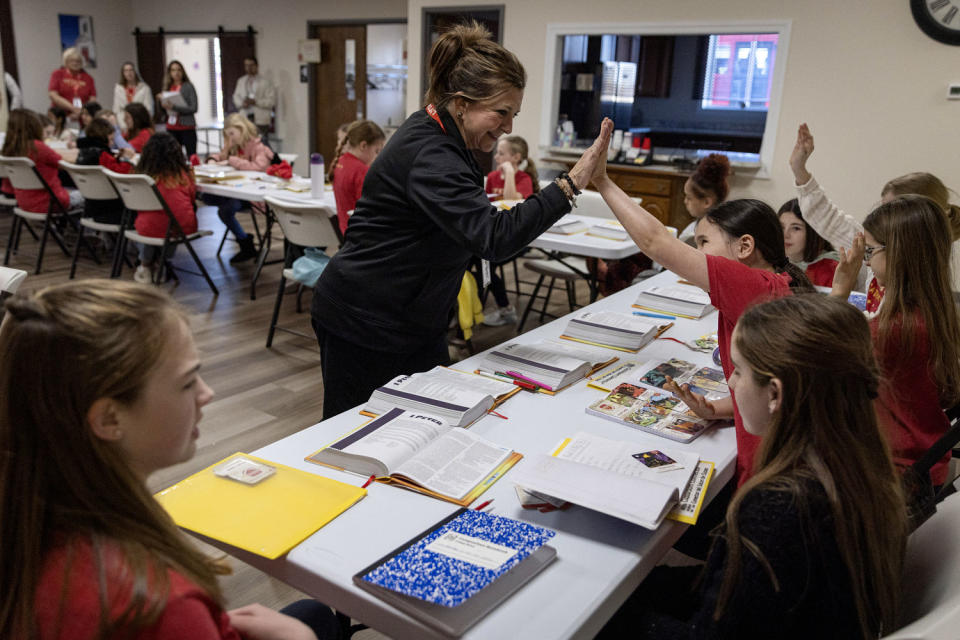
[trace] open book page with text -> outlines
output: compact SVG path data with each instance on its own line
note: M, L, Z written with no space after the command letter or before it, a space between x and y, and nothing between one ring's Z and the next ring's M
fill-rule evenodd
M394 476L403 476L434 492L458 499L465 496L514 454L510 448L496 445L473 433L460 429L449 429L394 470Z
M574 437L567 439L550 455L540 455L516 471L514 482L519 486L614 516L652 529L657 527L671 507L677 502L698 464L700 458L696 453L681 451L676 446L668 449L635 443L611 440L579 431Z
M358 473L385 476L441 435L452 428L438 417L395 409L354 431L336 442L308 457L308 461L334 466Z

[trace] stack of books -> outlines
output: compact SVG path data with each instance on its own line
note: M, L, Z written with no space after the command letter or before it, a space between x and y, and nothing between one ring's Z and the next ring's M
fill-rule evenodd
M693 319L698 319L715 309L710 303L709 294L695 286L689 285L665 286L649 285L641 290L633 306L637 308Z
M648 344L657 334L658 326L631 315L608 311L587 311L581 313L569 321L563 336L572 339L594 344L635 352Z
M485 356L488 366L498 372L504 373L521 381L526 381L547 392L552 393L564 388L617 360L616 356L608 358L587 350L547 341L530 345L511 343L493 349Z
M395 408L428 413L442 418L446 424L458 427L468 426L520 390L509 380L500 381L443 367L437 367L427 372L398 376L385 385L376 389L361 412L371 416L382 415Z

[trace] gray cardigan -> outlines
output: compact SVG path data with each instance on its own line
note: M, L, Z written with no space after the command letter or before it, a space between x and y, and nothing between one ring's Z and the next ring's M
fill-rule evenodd
M188 81L184 81L180 88L180 94L186 104L184 107L174 105L172 109L179 114L179 124L183 126L196 127L196 120L194 116L198 108L196 92L194 86Z

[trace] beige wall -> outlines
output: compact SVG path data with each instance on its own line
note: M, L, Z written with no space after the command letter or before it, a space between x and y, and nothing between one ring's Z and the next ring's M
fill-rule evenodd
M506 0L504 43L521 57L529 74L524 108L515 129L535 146L539 141L547 22L659 22L757 20L791 20L791 34L783 94L770 180L734 179L734 196L753 195L777 204L791 195L792 180L786 165L798 122L809 121L819 145L810 166L839 204L860 217L879 197L880 186L889 178L912 170L929 170L960 191L958 136L960 101L945 100L947 84L960 81L956 60L960 49L933 42L916 27L904 0L852 0L841 4L832 0L728 0L711 3L704 0L595 0L589 3L570 0ZM285 0L281 6L256 0L207 0L199 17L195 0L58 0L54 2L12 0L22 84L28 106L44 108L48 74L59 65L57 12L92 14L101 67L92 71L101 95L109 95L120 61L135 56L131 28L212 28L244 29L249 23L259 30L258 51L262 69L280 86L282 136L285 150L301 154L308 153L308 101L306 85L299 84L296 57L296 41L305 36L307 20L408 18L409 80L407 112L419 108L421 10L425 6L477 5L476 0L370 0L360 3L340 3L329 0Z
M265 2L261 0L205 0L199 13L196 0L130 0L132 14L128 32L134 26L152 30L161 25L168 30L189 28L200 29L216 29L219 24L226 29L245 29L250 24L258 31L257 50L261 73L271 78L278 88L278 136L283 138L283 152L298 153L297 171L306 166L309 149L308 97L307 84L299 83L299 64L297 60L297 41L306 37L308 21L364 20L406 17L406 0L365 0L361 2L346 3L329 0L283 0L279 2ZM233 91L233 87L225 87L225 91Z
M959 48L939 44L922 33L912 20L908 3L901 0L806 0L727 0L718 3L701 0L613 0L532 2L528 0L506 0L504 44L521 58L529 74L523 111L515 124L515 133L525 136L533 147L539 142L541 99L546 23L611 22L758 21L791 20L791 35L786 67L783 97L770 180L734 179L733 196L756 196L777 206L794 193L787 163L799 121L809 122L818 145L809 167L838 203L860 218L879 197L880 188L887 179L911 171L931 171L960 192L960 101L946 101L947 84L960 81ZM476 5L476 0L410 0L408 14L410 39L409 72L412 87L420 76L420 39L421 13L424 6ZM407 101L408 111L418 107L418 96L410 91Z
M97 69L87 69L95 82L100 103L107 109L112 108L113 88L119 77L119 70L123 61L135 59L135 48L132 27L130 2L123 0L11 0L11 6L20 82L26 107L45 113L50 103L47 89L51 72L61 66L58 14L89 15L93 17L93 31L97 56Z

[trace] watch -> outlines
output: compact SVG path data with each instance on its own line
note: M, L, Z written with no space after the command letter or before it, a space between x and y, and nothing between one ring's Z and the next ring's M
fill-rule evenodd
M922 31L935 40L942 43L952 45L960 45L960 0L910 0L911 11L915 21Z

